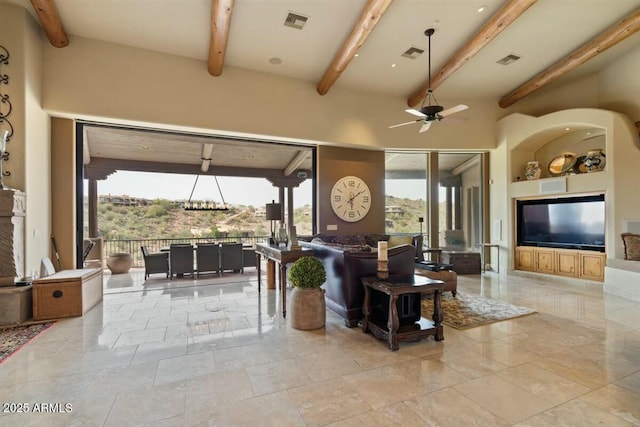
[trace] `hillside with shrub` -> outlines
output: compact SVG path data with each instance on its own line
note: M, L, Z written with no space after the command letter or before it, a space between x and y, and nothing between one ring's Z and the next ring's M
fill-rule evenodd
M129 206L107 203L98 203L98 226L100 234L106 239L116 240L156 238L227 237L243 237L266 236L270 235L270 221L265 220L263 207L238 205L230 207L229 211L186 211L178 202L162 199L155 199L147 205ZM417 200L387 196L386 203L388 211L386 215L386 231L390 233L415 233L421 228L417 218L425 216L426 204L425 200ZM311 214L312 206L306 205L294 210L294 221L299 235L308 235L312 233ZM444 207L441 203L441 223L444 219ZM423 232L426 232L426 223L423 223ZM394 207L390 213L389 207Z

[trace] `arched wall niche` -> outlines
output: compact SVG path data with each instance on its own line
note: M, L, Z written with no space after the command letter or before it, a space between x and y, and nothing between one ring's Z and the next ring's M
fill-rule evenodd
M640 165L640 143L636 126L627 116L616 112L599 109L570 109L536 117L515 113L498 121L499 142L496 157L504 157L504 185L508 203L501 197L493 195L491 199L493 217L502 219L508 226L502 240L506 243L510 270L514 265L515 229L515 201L519 199L561 197L580 194L604 193L606 202L606 237L607 257L623 259L624 252L620 235L624 230L625 220L640 220L640 198L630 197L629 188L640 187L640 174L636 173ZM528 162L537 158L546 159L555 151L578 146L588 150L592 148L603 148L606 155L606 166L605 171L565 176L558 178L543 175L539 180L524 181L524 168ZM555 193L542 188L544 183L553 180L566 180L566 191ZM594 132L595 139L580 139L579 132ZM500 168L492 164L494 179ZM548 165L541 162L543 169Z

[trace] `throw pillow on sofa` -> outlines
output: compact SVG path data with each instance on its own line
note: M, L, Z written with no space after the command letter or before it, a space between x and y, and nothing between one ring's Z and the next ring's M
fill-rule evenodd
M628 233L622 233L621 236L624 244L625 254L625 260L631 260L640 261L640 234Z
M388 248L390 248L402 245L413 245L413 236L409 235L407 236L390 236L388 240Z

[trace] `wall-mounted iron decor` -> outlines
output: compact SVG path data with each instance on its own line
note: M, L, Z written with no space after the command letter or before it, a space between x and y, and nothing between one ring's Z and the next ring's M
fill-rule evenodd
M4 170L3 163L9 161L10 154L6 149L7 144L11 139L14 133L14 128L8 117L9 117L12 111L12 106L9 95L2 90L4 85L9 85L9 78L8 74L2 72L2 67L9 64L9 53L7 49L0 44L0 189L6 188L2 181L2 178L11 175L10 171Z

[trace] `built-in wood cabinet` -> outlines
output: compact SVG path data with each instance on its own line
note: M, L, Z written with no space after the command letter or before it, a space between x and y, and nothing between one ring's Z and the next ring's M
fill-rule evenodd
M579 276L583 278L599 281L604 281L604 269L606 262L606 258L604 253L581 252L579 253L580 259L580 269Z
M556 265L556 269L555 274L558 275L570 277L578 277L579 273L579 260L578 251L570 250L555 250Z
M542 273L550 274L554 274L555 270L555 253L553 249L541 248L536 248L534 251L535 271Z
M515 268L517 270L531 271L535 271L534 258L534 247L526 247L516 247Z
M604 270L606 259L606 254L598 252L573 250L536 247L518 246L515 252L515 270L530 271L561 276L579 278L598 281L604 281Z

